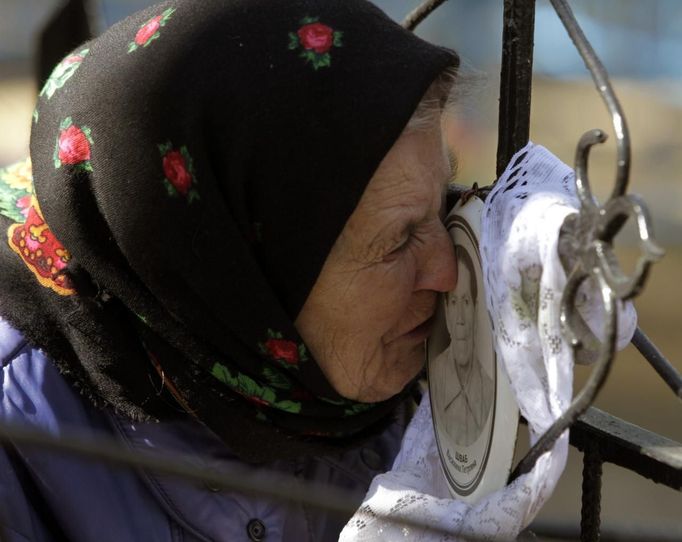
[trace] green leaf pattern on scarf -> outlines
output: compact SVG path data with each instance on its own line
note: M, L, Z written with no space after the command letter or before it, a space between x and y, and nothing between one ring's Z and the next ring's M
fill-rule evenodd
M55 67L47 81L43 87L39 95L41 97L45 97L49 100L58 89L62 88L78 69L89 52L89 48L85 48L77 53L67 56ZM36 114L35 121L37 122Z
M370 403L353 403L344 410L344 416L348 417L349 416L353 416L367 411L373 408L375 406Z
M232 370L220 363L215 363L211 371L212 375L236 392L245 397L254 403L272 407L277 409L291 413L300 413L301 409L301 403L296 401L288 400L280 400L277 393L273 387L263 385L257 382L252 378L240 372Z
M285 376L276 370L267 366L263 368L263 376L266 381L274 388L286 390L290 390L292 386L290 380L285 377Z

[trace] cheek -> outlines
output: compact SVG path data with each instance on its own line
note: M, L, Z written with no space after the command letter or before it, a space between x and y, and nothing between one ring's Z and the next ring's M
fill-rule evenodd
M420 243L409 246L390 262L381 262L357 269L344 268L322 273L296 322L299 332L331 385L343 396L362 401L381 401L398 393L421 369L424 359L423 344L404 343L385 344L393 337L416 325L415 315L427 312L433 308L433 296L420 295L414 291L419 259L422 247Z
M402 258L384 266L384 268L377 272L374 294L376 302L377 312L382 314L386 321L396 322L408 308L415 286L416 268L414 255L407 251Z

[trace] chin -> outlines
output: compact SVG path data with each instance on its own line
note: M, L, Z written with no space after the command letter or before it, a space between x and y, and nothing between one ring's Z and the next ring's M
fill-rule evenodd
M402 389L388 391L372 389L361 391L358 395L354 400L359 402L366 403L376 403L384 401L389 399L394 396L402 390Z

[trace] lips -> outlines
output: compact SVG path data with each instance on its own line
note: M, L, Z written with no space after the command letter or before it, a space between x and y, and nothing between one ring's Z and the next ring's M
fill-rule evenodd
M404 316L398 323L383 336L383 344L386 345L395 341L407 339L411 342L415 340L425 340L430 335L433 325L438 298L435 292L429 291L420 291L418 296L413 298L408 306L404 310Z
M405 334L404 336L410 339L421 341L426 340L430 335L433 327L434 319L433 315L428 319Z
M426 340L431 333L434 321L434 313L432 312L429 317L422 321L414 327L410 328L406 331L398 331L390 334L383 343L386 345L400 340L417 341L415 342Z

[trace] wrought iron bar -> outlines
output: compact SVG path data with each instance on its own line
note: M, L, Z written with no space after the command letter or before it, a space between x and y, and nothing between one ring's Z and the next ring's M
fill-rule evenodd
M447 0L425 0L424 2L408 14L402 22L402 26L407 29L412 31L427 17L437 8Z
M502 59L500 89L500 95L496 173L498 178L515 153L527 144L529 137L531 93L533 54L535 10L535 0L504 0Z
M356 510L349 502L349 495L345 492L325 489L323 494L308 486L304 487L299 480L289 476L281 476L285 483L278 483L276 479L280 474L271 473L275 480L266 487L258 480L254 480L247 470L229 475L213 469L196 465L196 457L192 460L182 455L150 453L129 449L114 439L105 435L93 437L80 434L78 430L66 430L57 435L23 426L0 423L0 441L27 446L38 446L42 449L73 454L98 460L108 464L151 470L159 473L178 477L192 481L206 483L248 494L259 494L282 501L295 501L337 514L350 516Z
M674 490L682 490L682 444L628 422L594 407L589 407L570 428L570 444L578 450L583 452L591 446L596 446L601 453L602 461L614 464L636 473L657 483L663 484ZM522 423L528 423L522 417Z
M247 473L241 476L223 473L212 469L196 466L196 457L189 464L184 456L152 454L129 450L110 438L85 438L77 433L65 432L58 436L22 427L9 426L0 423L0 441L7 440L50 450L70 453L99 460L107 464L123 465L141 469L147 469L189 480L205 482L235 491L257 494L285 502L295 501L313 507L348 516L354 512L355 495L323 485L313 484L288 476L274 474L267 487L257 482ZM670 440L614 417L595 408L590 408L578 421L571 430L571 444L582 451L591 446L598 450L602 461L613 463L677 490L682 489L682 444ZM407 526L429 529L435 532L444 532L426 523L399 520ZM396 521L387 516L386 521Z
M3 442L9 442L15 445L34 446L44 450L71 454L96 460L106 464L151 471L191 481L205 483L244 494L261 496L285 503L293 502L328 512L339 517L351 518L359 505L357 494L321 483L302 480L293 476L275 472L268 473L268 485L263 484L261 476L255 478L249 469L232 466L230 474L211 468L197 465L197 458L174 453L152 453L129 449L113 438L104 435L95 437L83 435L76 430L64 430L58 435L19 425L0 422L0 448ZM374 515L388 522L399 524L407 528L414 528L440 535L453 535L457 534L436 525L427 517L422 520L385 516L375 511ZM480 538L467 536L466 540L476 541Z
M598 447L592 444L584 451L583 462L582 499L581 514L581 542L597 542L600 538L601 487L602 469L602 461Z
M678 398L682 399L682 376L663 355L653 342L646 336L640 328L637 328L632 340L632 343L642 355L651 365L677 396Z
M599 93L610 112L616 138L617 154L617 160L616 181L611 197L615 198L624 194L628 185L630 166L630 141L628 127L619 102L610 83L607 72L577 22L566 0L550 0L552 4L584 62L594 81Z
M656 482L676 490L682 490L682 444L632 424L591 406L570 430L570 443L579 450L584 451L591 446L597 446L601 455L602 461L620 466Z
M574 423L593 401L608 375L615 352L617 321L617 299L629 299L641 291L651 263L662 256L663 252L653 240L648 212L645 205L635 196L625 194L629 171L629 138L620 107L608 81L608 76L572 15L570 9L564 0L552 0L566 28L598 85L599 90L611 114L618 138L618 173L613 194L604 205L599 205L592 195L588 175L588 160L590 148L605 141L607 135L600 130L587 131L581 138L576 149L575 164L575 183L580 202L580 210L566 218L560 231L558 252L562 265L568 277L561 301L561 320L566 338L575 350L582 349L597 353L595 366L586 384L567 409L538 440L512 473L511 480L532 469L538 457L549 450L559 436ZM636 218L643 253L631 278L623 274L614 255L612 244L614 238L629 216ZM594 279L603 302L605 319L601 341L597 340L582 319L575 306L576 295L580 286L590 278Z
M682 538L682 527L676 524L664 524L634 525L630 521L612 523L601 522L600 531L600 542L679 542ZM541 520L533 522L528 529L542 540L551 540L558 539L563 541L570 540L580 540L580 529L573 522L563 521L548 521Z

